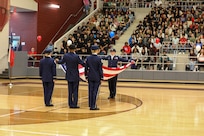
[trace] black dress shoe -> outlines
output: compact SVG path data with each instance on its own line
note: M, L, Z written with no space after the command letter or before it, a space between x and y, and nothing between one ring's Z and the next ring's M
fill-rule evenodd
M115 97L113 97L109 96L108 99L115 99Z
M90 108L90 110L101 110L98 108Z
M46 107L53 107L55 105L51 104L47 104L49 105L46 105Z
M75 109L77 108L81 108L79 106L75 106L73 107L69 107Z

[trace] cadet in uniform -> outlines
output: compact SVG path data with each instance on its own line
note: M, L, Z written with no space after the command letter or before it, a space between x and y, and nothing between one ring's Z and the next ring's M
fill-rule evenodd
M97 96L99 92L99 87L103 78L102 64L101 59L97 55L100 51L99 47L97 45L93 45L91 48L92 52L92 55L88 57L87 56L85 71L85 75L88 81L89 98L89 104L90 110L99 110L99 109L96 105Z
M69 46L69 48L70 52L65 54L63 57L63 59L58 61L57 59L57 63L60 64L66 64L66 79L68 83L68 104L70 108L81 108L77 105L78 103L78 94L79 82L80 78L79 75L78 64L85 66L85 64L79 57L75 52L76 50L76 45L73 44Z
M44 95L44 100L45 106L53 106L55 105L51 104L51 100L53 92L54 84L54 76L56 76L56 65L53 58L51 58L51 52L53 51L49 50L45 50L44 52L45 56L45 58L41 59L40 62L39 70L39 74L41 78L43 83Z
M120 61L124 62L128 62L128 60L120 57L116 55L116 50L114 49L110 49L110 55L106 56L107 57L102 57L103 60L108 60L108 67L117 68L118 66L118 62ZM109 90L110 93L108 99L114 99L116 94L117 76L118 78L117 74L116 76L108 80Z

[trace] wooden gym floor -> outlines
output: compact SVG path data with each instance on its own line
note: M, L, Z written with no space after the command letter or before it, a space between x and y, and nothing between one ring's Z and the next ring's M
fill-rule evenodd
M107 82L103 82L100 88L100 92L97 103L100 110L98 111L90 111L88 107L87 87L87 83L80 82L79 95L79 103L80 109L69 109L67 105L67 82L63 80L57 80L55 83L55 87L52 101L55 106L53 107L45 107L43 103L43 91L41 81L37 79L20 79L12 81L13 85L12 87L8 87L9 80L0 80L0 136L185 136L204 136L204 84L198 84L154 83L132 82L118 82L117 93L116 99L112 100L108 100L108 89Z

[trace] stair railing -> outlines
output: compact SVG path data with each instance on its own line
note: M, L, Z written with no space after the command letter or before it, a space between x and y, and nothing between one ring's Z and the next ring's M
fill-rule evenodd
M53 41L59 33L64 27L71 18L71 17L75 17L79 15L79 14L84 8L84 6L83 6L79 9L81 10L77 10L79 11L75 14L70 14L66 20L55 34L49 43ZM42 53L44 52L44 51L47 47L47 45L45 49L44 49Z
M51 40L51 41L55 40L53 39L56 38L56 37L63 28L67 23L70 19L71 17L75 17L79 15L79 13L83 10L84 6L82 6L79 11L75 14L70 14L69 16L60 28L57 32L53 37Z
M95 0L97 2L96 5L96 9L92 11L90 11L92 12L88 15L82 20L78 23L66 33L62 36L56 41L55 40L54 47L56 47L60 46L60 44L64 37L67 37L68 35L73 33L78 27L78 26L82 26L81 25L84 21L85 23L89 21L89 18L95 14L99 9L103 8L102 4L103 6L103 1L101 0ZM94 0L92 0L92 4L95 4L93 2ZM60 50L59 48L58 50Z

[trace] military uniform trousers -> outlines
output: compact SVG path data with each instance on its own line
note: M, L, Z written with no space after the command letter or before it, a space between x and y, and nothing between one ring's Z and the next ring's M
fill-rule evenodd
M110 93L110 97L109 95L110 98L114 98L116 94L116 88L118 75L116 75L116 76L108 80L109 89Z
M76 107L78 102L78 93L79 81L75 81L71 82L73 81L68 81L68 101L69 107Z
M45 105L50 105L51 101L52 93L53 95L54 82L43 82L44 94L44 101Z
M88 84L89 90L89 105L90 109L93 109L97 107L96 104L97 97L99 92L100 81L95 82L97 81L87 81L90 83Z

